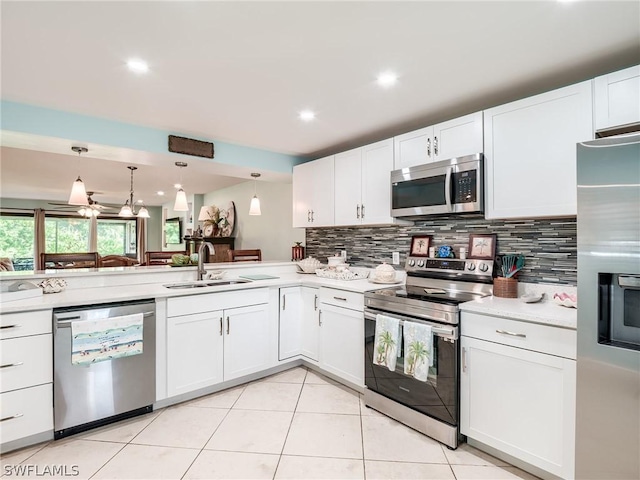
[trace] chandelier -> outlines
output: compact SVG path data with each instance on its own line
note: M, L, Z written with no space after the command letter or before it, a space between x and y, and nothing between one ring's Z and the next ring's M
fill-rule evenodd
M131 170L130 191L130 197L126 200L119 213L118 216L124 217L128 217L135 216L141 218L150 218L149 213L143 203L137 213L135 210L134 198L133 175L135 170L138 168L134 166L128 166L127 168Z

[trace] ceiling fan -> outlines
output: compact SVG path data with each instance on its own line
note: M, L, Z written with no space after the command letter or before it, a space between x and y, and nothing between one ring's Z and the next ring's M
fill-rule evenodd
M81 215L87 217L98 216L104 210L114 210L116 207L107 206L99 203L99 202L91 197L95 194L99 194L100 192L87 191L87 201L86 205L69 205L68 203L56 202L47 202L51 205L58 207L56 210L72 211L73 210L77 211Z

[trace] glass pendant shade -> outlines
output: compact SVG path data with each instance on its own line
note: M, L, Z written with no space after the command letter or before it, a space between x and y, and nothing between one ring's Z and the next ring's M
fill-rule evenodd
M141 207L137 215L137 217L142 218L150 218L149 212L148 211L145 206L141 206Z
M261 210L260 201L256 194L251 200L250 206L249 215L261 215Z
M122 207L118 215L118 216L125 217L129 217L133 216L133 212L128 202L128 200Z
M87 205L87 195L85 187L83 182L79 175L77 180L73 182L72 188L68 202L69 205Z
M173 210L176 211L188 211L189 209L187 201L187 199L185 191L181 188L180 188L177 193L175 202Z

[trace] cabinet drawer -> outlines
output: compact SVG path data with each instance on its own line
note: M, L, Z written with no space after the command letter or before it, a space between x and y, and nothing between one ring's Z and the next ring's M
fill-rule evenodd
M364 310L364 295L360 293L341 290L329 288L321 287L319 296L320 302L345 308L362 311Z
M25 437L53 430L53 400L52 383L0 394L0 423L2 430L2 442L5 443Z
M170 317L207 312L258 304L268 303L269 299L268 288L258 288L256 289L246 289L235 291L222 292L171 298L167 299L167 316Z
M0 344L0 386L1 392L5 392L52 382L52 334L32 336L2 340Z
M52 333L52 310L41 310L39 311L14 313L4 314L0 315L0 339L6 339L39 334Z
M477 338L483 340L572 359L576 359L577 338L575 330L568 329L485 315L463 312L461 318L461 332L462 336Z

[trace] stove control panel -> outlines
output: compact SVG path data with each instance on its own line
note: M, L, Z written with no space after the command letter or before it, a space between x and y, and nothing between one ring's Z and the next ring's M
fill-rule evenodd
M414 257L409 256L405 265L405 270L409 273L420 273L426 276L430 273L438 274L436 276L444 274L449 274L449 276L464 276L487 279L492 277L493 273L493 260L488 260L468 259L464 260L460 259L440 258Z

